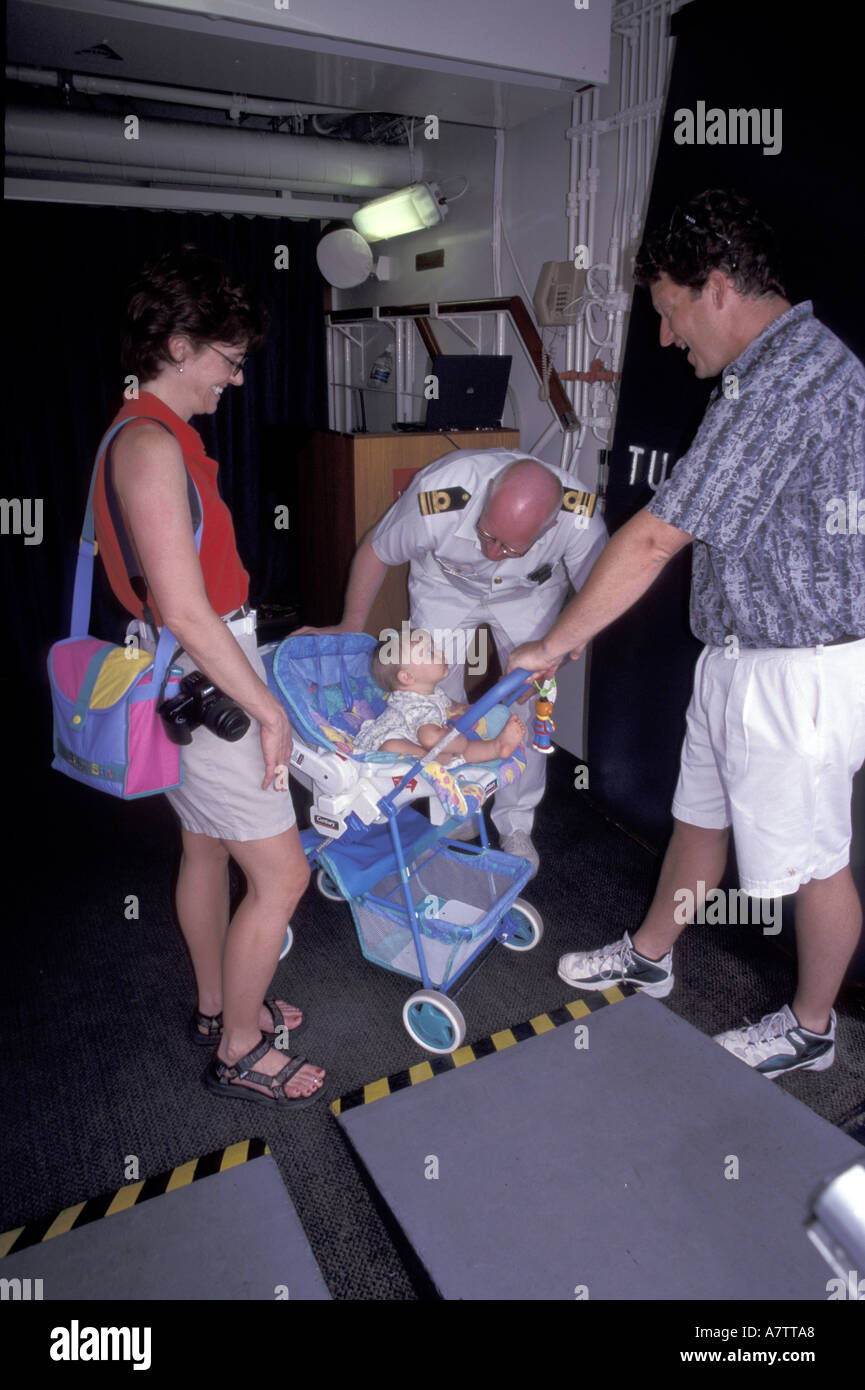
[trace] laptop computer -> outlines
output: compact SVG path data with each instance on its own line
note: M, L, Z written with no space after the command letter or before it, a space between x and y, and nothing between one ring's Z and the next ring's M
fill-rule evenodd
M405 431L434 431L493 429L500 427L512 361L511 355L482 355L468 353L434 356L429 375L436 377L438 397L429 399L425 422L394 422L394 429Z

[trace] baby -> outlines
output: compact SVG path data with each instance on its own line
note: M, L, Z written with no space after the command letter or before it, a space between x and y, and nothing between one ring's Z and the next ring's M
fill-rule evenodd
M446 724L451 698L436 686L449 675L449 666L432 651L429 635L415 630L410 636L408 665L382 660L382 653L390 638L380 643L371 660L371 675L380 687L391 692L385 711L377 719L365 721L355 737L355 751L381 751L405 754L416 759L434 747L447 731ZM511 716L499 734L491 739L476 740L457 733L437 760L444 765L458 759L467 763L479 763L510 756L525 736L525 726L517 716Z

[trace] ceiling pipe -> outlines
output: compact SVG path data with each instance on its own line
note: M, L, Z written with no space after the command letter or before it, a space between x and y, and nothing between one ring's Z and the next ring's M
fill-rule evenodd
M356 114L351 108L255 98L239 94L219 93L205 90L80 74L62 74L56 70L18 65L6 65L6 80L60 89L67 85L81 94L112 95L227 111L234 117L245 114L269 117L328 114L347 116Z
M139 171L133 176L164 180L167 172L234 175L253 180L262 179L293 187L368 193L373 188L395 189L417 181L422 177L423 155L404 147L382 146L322 138L222 128L136 117L136 126L129 125L130 116L85 114L76 112L9 107L6 119L6 148L8 154L84 162L98 178L101 165L109 164ZM127 138L130 130L136 131L135 138Z
M7 153L5 163L6 173L36 176L54 175L117 181L127 179L150 184L179 185L198 188L267 190L307 193L323 196L343 194L357 197L358 191L353 185L316 184L310 178L300 182L280 178L250 177L238 174L226 174L193 170L160 170L157 176L150 167L91 162L84 160L53 159L49 157L29 155L21 156ZM357 200L350 204L333 201L333 217L347 218L363 204ZM362 199L383 195L391 189L363 189Z
M4 194L9 200L118 208L144 208L148 210L166 210L300 220L333 218L334 203L311 195L298 197L289 193L239 192L190 188L139 187L129 183L115 185L99 182L80 183L71 181L31 178L22 179L7 177L4 184ZM350 213L356 205L340 203Z

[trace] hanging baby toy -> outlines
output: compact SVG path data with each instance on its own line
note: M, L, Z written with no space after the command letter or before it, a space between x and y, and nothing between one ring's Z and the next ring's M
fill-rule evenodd
M535 716L532 727L533 737L532 747L541 754L549 755L554 751L551 736L556 727L552 717L553 703L556 697L556 683L553 677L542 684L534 681L539 693L535 701Z

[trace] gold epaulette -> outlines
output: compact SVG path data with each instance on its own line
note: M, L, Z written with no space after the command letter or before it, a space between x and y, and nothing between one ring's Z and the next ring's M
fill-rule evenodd
M594 514L597 498L596 494L580 490L569 489L564 491L561 509L576 514L590 516Z
M419 507L421 514L425 516L442 513L452 510L463 510L471 498L471 494L459 487L443 489L421 492L418 496Z

